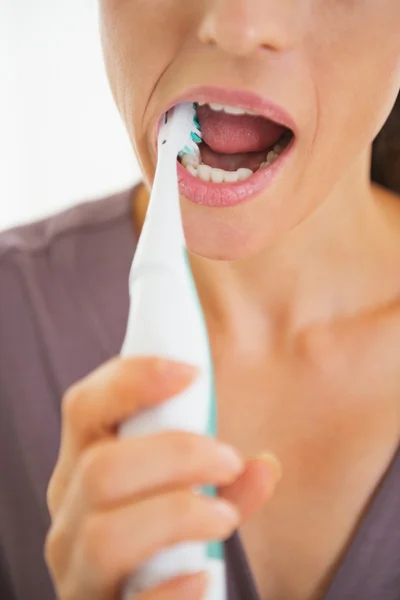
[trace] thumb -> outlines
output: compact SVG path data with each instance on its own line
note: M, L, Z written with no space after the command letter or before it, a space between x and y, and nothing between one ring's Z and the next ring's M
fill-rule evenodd
M247 461L246 467L239 477L233 483L226 487L220 488L219 495L237 506L240 512L242 523L250 518L254 513L258 511L267 500L271 497L280 478L282 473L281 464L273 454L266 453L258 456Z

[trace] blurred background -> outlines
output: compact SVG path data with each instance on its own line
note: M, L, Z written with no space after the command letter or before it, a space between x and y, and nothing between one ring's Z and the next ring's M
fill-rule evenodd
M38 219L85 200L90 200L128 187L140 178L140 171L121 120L112 100L102 62L98 31L96 0L0 0L0 229Z

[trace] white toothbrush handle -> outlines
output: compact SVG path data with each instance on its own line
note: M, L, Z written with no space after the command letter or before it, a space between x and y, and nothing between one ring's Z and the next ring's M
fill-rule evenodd
M199 365L201 374L189 388L154 409L143 411L122 425L119 435L126 436L150 435L170 429L190 431L199 434L215 434L215 403L211 360L204 321L187 266L182 258L180 267L175 270L153 265L147 270L143 264L135 275L134 268L131 279L131 305L126 336L122 350L122 356L158 356ZM131 600L130 594L139 593L176 576L205 570L209 573L210 583L206 600L224 600L226 589L222 543L192 542L165 549L139 568L128 581L123 598Z
M215 401L213 389L212 364L206 327L187 258L179 204L179 196L176 169L176 156L172 142L175 131L171 131L170 144L160 135L158 163L146 220L135 255L130 276L130 288L131 302L126 336L121 352L122 356L159 356L196 365L200 368L201 376L187 390L154 409L141 412L120 427L120 436L150 435L170 429L179 429L201 434L214 433L215 425ZM165 549L137 569L126 583L123 594L124 600L130 600L138 594L167 580L181 575L205 570L209 573L210 582L205 600L226 600L226 585L222 543L193 542ZM203 490L212 494L213 490Z

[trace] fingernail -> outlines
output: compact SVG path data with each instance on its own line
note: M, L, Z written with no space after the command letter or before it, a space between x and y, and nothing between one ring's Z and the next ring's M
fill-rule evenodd
M218 443L218 452L222 460L229 469L233 472L239 474L244 468L244 461L238 452L231 446L227 444L223 443Z
M219 498L213 498L212 501L214 511L223 518L233 524L239 521L239 513L237 508L227 501Z
M256 456L256 459L266 462L272 467L274 474L275 481L278 482L282 477L282 467L281 463L273 453L267 452L263 452Z
M155 362L154 367L155 371L161 375L169 378L189 380L196 377L199 373L199 369L197 366L185 363L174 361L168 359L158 358Z
M190 598L202 591L206 589L208 584L208 575L205 573L200 573L183 581L178 585L177 589L179 593L184 597Z

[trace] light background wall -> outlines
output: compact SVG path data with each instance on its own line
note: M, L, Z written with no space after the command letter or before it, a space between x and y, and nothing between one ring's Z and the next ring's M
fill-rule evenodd
M96 0L0 0L0 229L40 218L76 203L125 188L140 178L140 172L126 133L109 91L102 62L98 31Z

